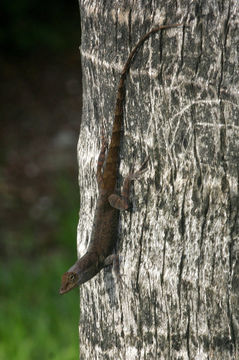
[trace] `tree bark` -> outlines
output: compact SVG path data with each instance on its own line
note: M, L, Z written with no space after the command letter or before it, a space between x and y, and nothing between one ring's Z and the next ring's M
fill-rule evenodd
M122 213L117 251L121 258L120 270L125 284L121 288L113 276L109 267L80 288L80 360L91 359L222 359L238 359L239 313L239 246L238 242L239 178L239 100L238 96L239 68L239 4L237 0L225 1L195 1L153 0L145 2L125 1L106 1L82 0L80 4L82 33L83 103L82 123L78 149L81 205L78 233L78 255L83 256L90 238L94 210L98 192L96 182L96 165L100 147L101 118L105 119L108 137L110 137L114 114L115 98L120 73L131 49L142 36L154 26L160 23L187 23L190 27L166 30L152 36L138 52L126 81L126 96L120 173L126 175L134 162L136 169L148 153L150 159L148 170L140 180L135 182L132 192L133 212Z

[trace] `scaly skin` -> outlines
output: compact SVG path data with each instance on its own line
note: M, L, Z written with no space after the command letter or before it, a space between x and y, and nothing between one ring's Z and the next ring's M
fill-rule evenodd
M114 260L114 255L112 255L117 239L119 219L119 211L128 209L128 205L129 183L142 173L142 168L134 174L130 174L126 177L123 189L122 198L114 193L118 177L119 167L119 159L121 132L123 122L124 83L132 61L138 49L150 35L162 30L181 26L184 24L173 24L169 25L161 25L154 28L141 38L131 52L121 74L117 92L115 113L111 140L104 170L102 171L105 155L106 145L104 140L98 162L97 171L97 179L99 187L99 195L96 207L91 238L86 254L79 259L62 277L62 282L60 290L60 294L64 294L94 277L100 270Z

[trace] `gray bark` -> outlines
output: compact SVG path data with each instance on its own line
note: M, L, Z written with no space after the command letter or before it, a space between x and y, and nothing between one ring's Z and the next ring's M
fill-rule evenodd
M78 149L81 205L78 233L78 252L81 256L86 250L90 236L95 204L97 198L96 165L100 147L100 120L104 118L110 136L114 113L115 96L120 73L131 49L140 38L156 24L182 22L190 24L189 28L168 30L152 36L138 53L127 78L125 112L120 171L124 177L132 164L140 165L147 153L150 157L148 170L140 180L135 182L132 192L133 213L122 213L119 234L118 249L121 259L120 270L125 281L121 289L115 280L109 267L80 288L80 360L87 359L238 359L239 311L239 247L238 243L239 175L238 155L239 145L239 88L239 4L237 0L227 1L174 1L152 0L144 3L131 0L120 2L115 0L105 1L82 0L80 4L82 33L83 103L82 123Z

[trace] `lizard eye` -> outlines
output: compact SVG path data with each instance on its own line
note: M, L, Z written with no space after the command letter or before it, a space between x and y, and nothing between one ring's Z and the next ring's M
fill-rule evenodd
M74 274L70 274L69 276L69 280L73 282L75 278L75 275Z

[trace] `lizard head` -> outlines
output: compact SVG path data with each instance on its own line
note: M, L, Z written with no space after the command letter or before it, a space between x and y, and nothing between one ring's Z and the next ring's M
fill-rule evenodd
M78 286L79 286L89 280L101 270L103 266L100 263L100 267L99 265L98 256L95 256L91 254L87 253L74 264L68 271L63 274L62 278L61 287L59 291L59 294L64 294L68 292Z
M79 285L79 281L78 276L75 272L67 272L63 274L62 278L61 287L59 291L59 295L60 293L61 295L66 293L74 288Z

